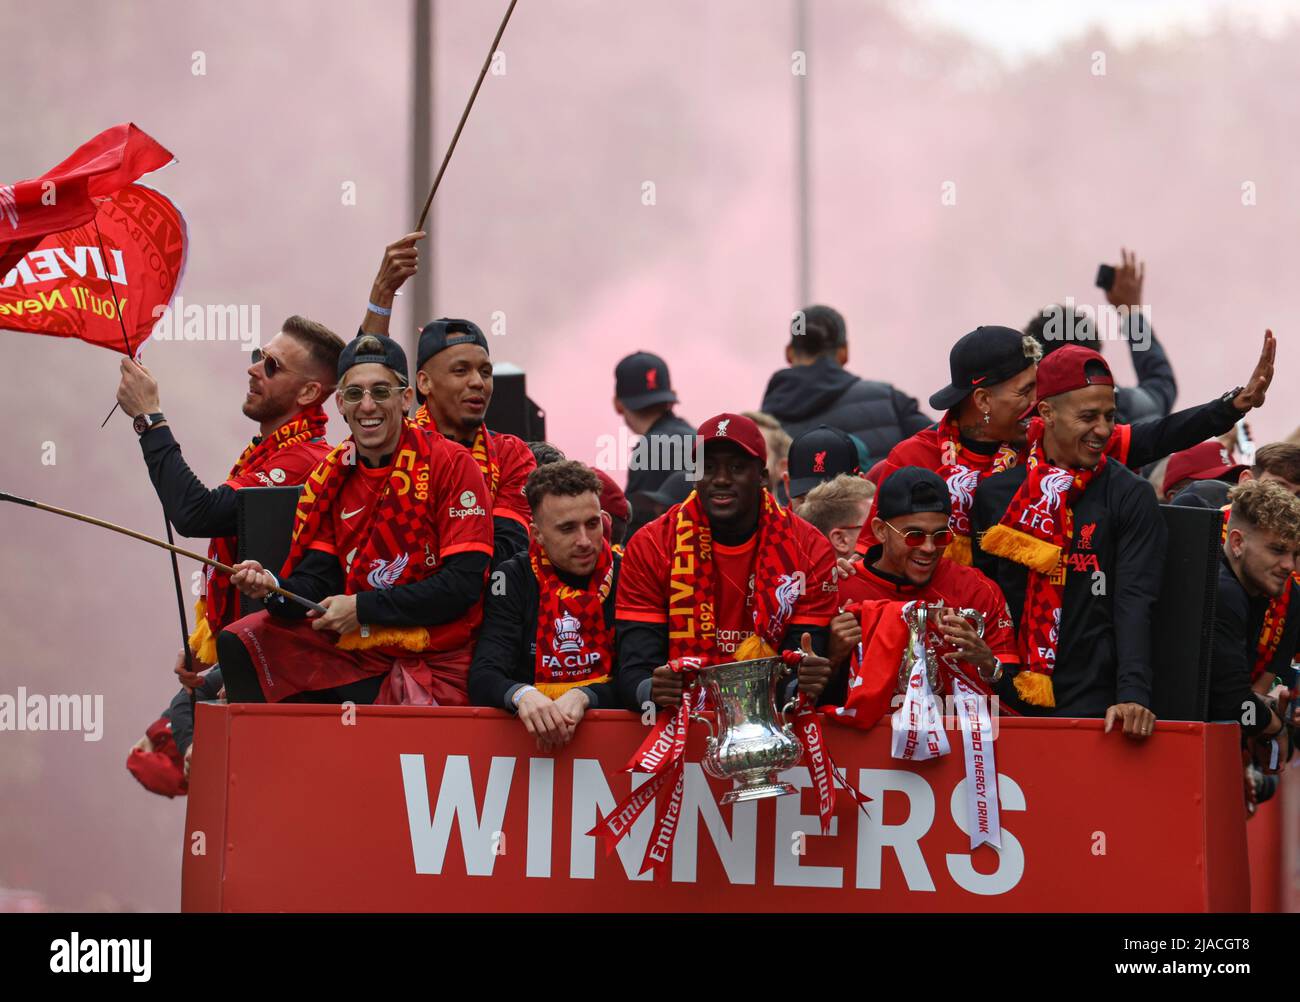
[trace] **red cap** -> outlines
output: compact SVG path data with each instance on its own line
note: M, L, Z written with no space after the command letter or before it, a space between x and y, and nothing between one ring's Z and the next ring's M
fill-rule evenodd
M697 432L704 446L715 440L724 439L734 443L747 453L765 463L767 459L766 441L760 429L751 419L734 413L723 413L707 420L699 428Z
M608 474L601 470L593 468L602 485L600 497L600 505L602 510L619 519L629 520L631 515L630 506L623 491Z
M147 729L146 734L154 744L155 750L149 753L135 748L130 752L126 764L129 771L148 790L170 798L187 793L188 783L184 775L183 760L172 737L169 722L161 718Z
M1167 495L1174 486L1185 480L1200 480L1219 479L1231 473L1238 474L1248 467L1233 462L1227 448L1217 440L1208 440L1186 450L1172 454L1168 459L1161 491Z
M1064 393L1083 388L1090 385L1114 385L1113 375L1102 355L1096 351L1076 344L1070 344L1051 352L1038 364L1036 401L1040 401ZM1104 372L1088 376L1084 370L1088 362L1099 363Z

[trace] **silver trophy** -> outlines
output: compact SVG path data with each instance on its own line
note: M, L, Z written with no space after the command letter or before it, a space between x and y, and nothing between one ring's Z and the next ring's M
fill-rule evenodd
M700 669L717 715L718 727L716 732L707 717L693 714L692 719L704 722L711 730L702 766L711 777L734 780L735 786L721 797L720 804L726 804L797 793L797 787L778 779L779 773L798 764L802 755L802 746L792 726L776 708L778 686L790 675L781 657L769 657L710 666Z
M909 639L900 662L898 692L906 692L914 665L916 642L921 639L925 655L927 679L933 692L940 695L946 694L947 689L941 668L941 664L973 685L966 668L955 655L937 653L943 638L940 629L943 611L952 611L965 618L982 638L985 630L985 620L982 614L976 609L947 607L942 602L928 603L916 601L903 614L909 628ZM978 676L987 685L998 678L986 678L982 669Z

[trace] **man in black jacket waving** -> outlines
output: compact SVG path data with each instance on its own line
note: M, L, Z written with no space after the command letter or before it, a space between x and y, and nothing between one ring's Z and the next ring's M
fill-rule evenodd
M530 550L501 563L494 575L469 676L470 702L515 712L543 751L554 750L569 742L588 707L616 708L618 704L611 678L614 667L614 612L619 560L606 536L600 501L602 483L591 469L576 461L560 461L535 469L526 482L525 492L532 514Z
M777 418L792 437L823 424L860 438L873 459L881 459L899 442L934 423L930 417L918 410L917 401L886 382L865 380L843 369L849 358L845 321L837 310L817 304L800 311L792 321L790 342L786 349L787 368L776 372L768 383L760 410Z

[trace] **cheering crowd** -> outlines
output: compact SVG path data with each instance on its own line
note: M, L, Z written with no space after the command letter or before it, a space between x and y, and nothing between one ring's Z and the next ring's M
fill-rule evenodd
M150 372L124 358L117 400L133 421L152 484L179 533L211 539L210 554L236 573L208 571L193 636L175 666L183 688L130 754L128 765L146 787L171 796L185 791L194 730L190 692L205 700L491 706L511 712L547 752L567 744L589 709L672 707L682 700L684 659L729 662L755 643L792 655L783 698L800 692L840 721L868 728L895 705L902 687L895 631L899 602L943 603L937 637L940 696L954 680L990 697L1000 713L1105 718L1105 727L1140 741L1153 734L1153 610L1160 596L1169 540L1160 502L1222 511L1222 548L1213 636L1209 719L1240 722L1249 798L1266 797L1290 754L1290 694L1300 642L1300 442L1276 442L1241 456L1243 418L1265 402L1277 347L1270 332L1244 383L1211 400L1175 411L1175 372L1140 306L1143 268L1126 252L1105 295L1121 311L1139 385L1117 388L1092 315L1061 306L1046 307L1023 329L981 325L951 345L949 383L929 396L934 418L898 388L852 375L845 321L833 308L813 305L794 315L784 356L757 411L720 413L696 425L680 417L667 363L646 351L626 356L614 370L614 409L636 437L625 488L546 442L527 443L483 424L494 386L488 339L471 320L439 318L421 329L414 369L388 329L394 294L418 269L417 232L387 247L358 335L347 343L322 325L294 315L253 357L242 412L259 427L221 485L209 489L187 466ZM289 558L281 568L237 561L239 489L301 484ZM335 447L325 441L325 402L332 397L351 434ZM241 617L241 593L261 610Z

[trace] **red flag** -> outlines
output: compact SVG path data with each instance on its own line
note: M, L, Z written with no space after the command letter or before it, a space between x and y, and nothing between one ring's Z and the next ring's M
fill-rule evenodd
M95 217L95 200L110 196L145 174L173 162L173 155L132 123L123 123L104 131L81 146L62 162L39 177L0 186L0 276L4 275L46 235L89 223Z
M164 195L143 185L129 184L111 196L99 199L95 216L99 233L89 221L40 238L0 280L0 330L75 338L120 352L127 352L116 310L120 307L133 354L147 338L178 288L183 272L188 241L185 222L178 208Z
M823 708L825 713L839 723L867 730L892 709L893 697L897 689L901 659L908 645L910 635L908 627L901 614L906 603L881 600L867 600L846 609L859 615L863 640L858 650L851 657L847 698L843 707Z

